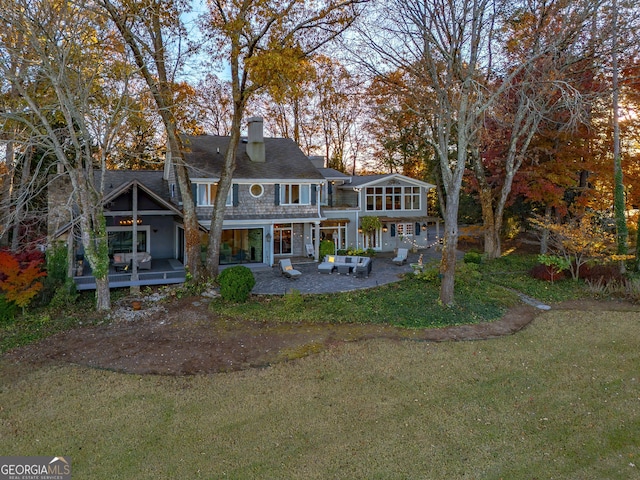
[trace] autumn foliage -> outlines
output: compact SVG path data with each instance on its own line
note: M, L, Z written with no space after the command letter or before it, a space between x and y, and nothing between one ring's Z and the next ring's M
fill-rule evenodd
M577 280L580 276L580 268L590 261L604 261L613 259L614 235L604 229L593 213L587 213L579 218L572 218L562 223L555 222L537 218L531 220L535 227L541 230L546 229L551 233L550 248L555 255L565 260L573 279Z
M42 288L43 284L39 279L47 275L42 269L44 258L40 252L26 252L18 254L13 254L6 250L0 250L0 293L3 293L6 301L10 301L20 307L26 307Z

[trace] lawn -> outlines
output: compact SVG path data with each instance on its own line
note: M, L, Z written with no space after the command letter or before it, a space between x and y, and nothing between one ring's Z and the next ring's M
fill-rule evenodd
M185 377L137 376L70 366L49 366L28 370L22 366L0 365L0 451L4 455L60 455L72 458L74 478L90 479L213 478L342 478L498 479L503 478L623 479L640 478L640 313L550 310L517 335L479 342L438 343L376 340L346 344L312 356L266 368L226 374Z

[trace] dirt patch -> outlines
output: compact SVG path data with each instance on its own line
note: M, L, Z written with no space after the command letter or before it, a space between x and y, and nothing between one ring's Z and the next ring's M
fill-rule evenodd
M512 334L527 326L542 311L527 305L512 308L498 321L436 329L412 330L381 325L288 324L236 321L223 318L208 310L208 298L192 297L166 302L146 301L140 311L135 311L127 304L115 309L109 323L76 329L55 335L35 344L13 350L5 355L5 359L21 364L34 365L62 362L137 374L186 375L240 370L298 358L347 342L375 338L437 342L480 340ZM591 302L579 301L554 305L555 309L640 311L638 306L620 302Z

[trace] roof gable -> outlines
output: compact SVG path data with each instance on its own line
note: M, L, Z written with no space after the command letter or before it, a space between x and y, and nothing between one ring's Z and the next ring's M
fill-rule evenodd
M104 174L105 193L103 199L103 204L106 205L110 202L114 202L119 197L126 193L136 184L141 191L148 196L151 201L156 203L160 208L172 211L181 216L182 212L174 205L170 202L167 186L163 179L163 171L157 171L117 170L106 170ZM96 171L96 181L99 182L101 171Z
M386 185L392 185L394 182L408 184L415 186L419 186L428 189L435 188L435 185L399 174L379 174L375 175L354 176L351 183L343 186L341 188L356 189L360 189L373 186Z

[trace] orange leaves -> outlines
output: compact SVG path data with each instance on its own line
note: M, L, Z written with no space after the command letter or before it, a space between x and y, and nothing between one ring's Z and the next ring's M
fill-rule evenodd
M615 236L603 227L603 220L598 218L592 213L586 213L578 218L573 218L564 223L558 223L549 219L534 218L530 220L535 227L541 230L548 230L551 235L550 240L550 247L558 255L568 260L573 279L579 278L580 267L590 260L610 260L615 244Z
M47 275L41 269L43 260L41 255L21 255L20 258L3 249L0 253L0 291L4 293L7 301L12 301L18 306L25 307L42 288L42 282L37 280Z

